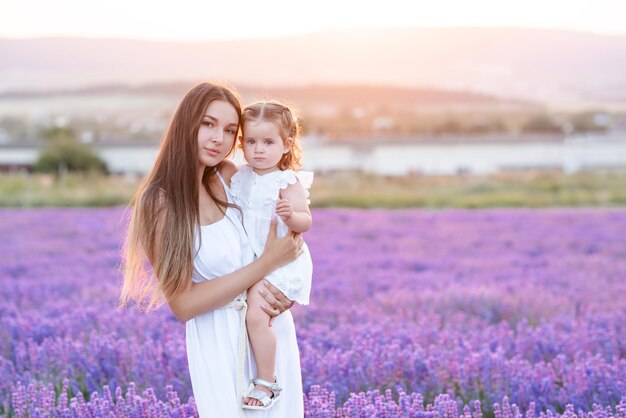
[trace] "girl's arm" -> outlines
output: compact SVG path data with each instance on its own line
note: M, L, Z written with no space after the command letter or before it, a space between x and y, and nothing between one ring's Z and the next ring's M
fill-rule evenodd
M230 302L238 295L277 268L294 260L301 254L302 240L299 234L289 234L282 238L276 238L276 221L273 221L263 254L256 260L244 267L231 273L212 280L194 283L190 279L186 288L177 294L167 298L168 305L177 319L184 322L198 315L218 308Z
M289 184L286 188L281 190L280 195L281 199L278 200L276 206L276 212L281 218L290 230L299 233L307 232L312 223L312 219L307 199L308 195L305 189L298 181L293 184Z

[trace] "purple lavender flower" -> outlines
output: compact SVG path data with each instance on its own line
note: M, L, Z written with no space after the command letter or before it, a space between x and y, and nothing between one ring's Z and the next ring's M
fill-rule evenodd
M313 255L315 272L311 306L293 308L301 355L307 417L444 417L482 418L484 414L503 418L566 417L593 418L626 417L626 245L626 211L592 209L395 211L315 210L315 228L305 236ZM0 210L0 351L0 416L90 416L197 416L187 369L183 327L166 307L148 314L116 308L120 284L119 257L124 228L123 209Z

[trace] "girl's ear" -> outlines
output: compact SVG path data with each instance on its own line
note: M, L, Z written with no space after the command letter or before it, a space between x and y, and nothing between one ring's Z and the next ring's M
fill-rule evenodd
M285 154L289 152L291 147L293 144L293 140L290 136L289 138L286 138L283 142L284 147L283 150L283 154Z

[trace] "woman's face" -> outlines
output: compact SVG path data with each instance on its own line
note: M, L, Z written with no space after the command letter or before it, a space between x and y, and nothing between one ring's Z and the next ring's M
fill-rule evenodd
M198 133L198 149L199 161L202 166L214 166L220 163L225 157L231 149L236 138L238 127L238 115L236 110L230 103L220 100L214 100L208 106L204 114Z

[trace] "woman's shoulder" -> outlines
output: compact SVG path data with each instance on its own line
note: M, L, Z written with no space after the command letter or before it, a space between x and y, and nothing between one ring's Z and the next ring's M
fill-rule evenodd
M229 160L224 160L221 166L219 171L221 175L227 184L230 183L231 179L236 172L237 174L238 168L235 164L235 163Z

